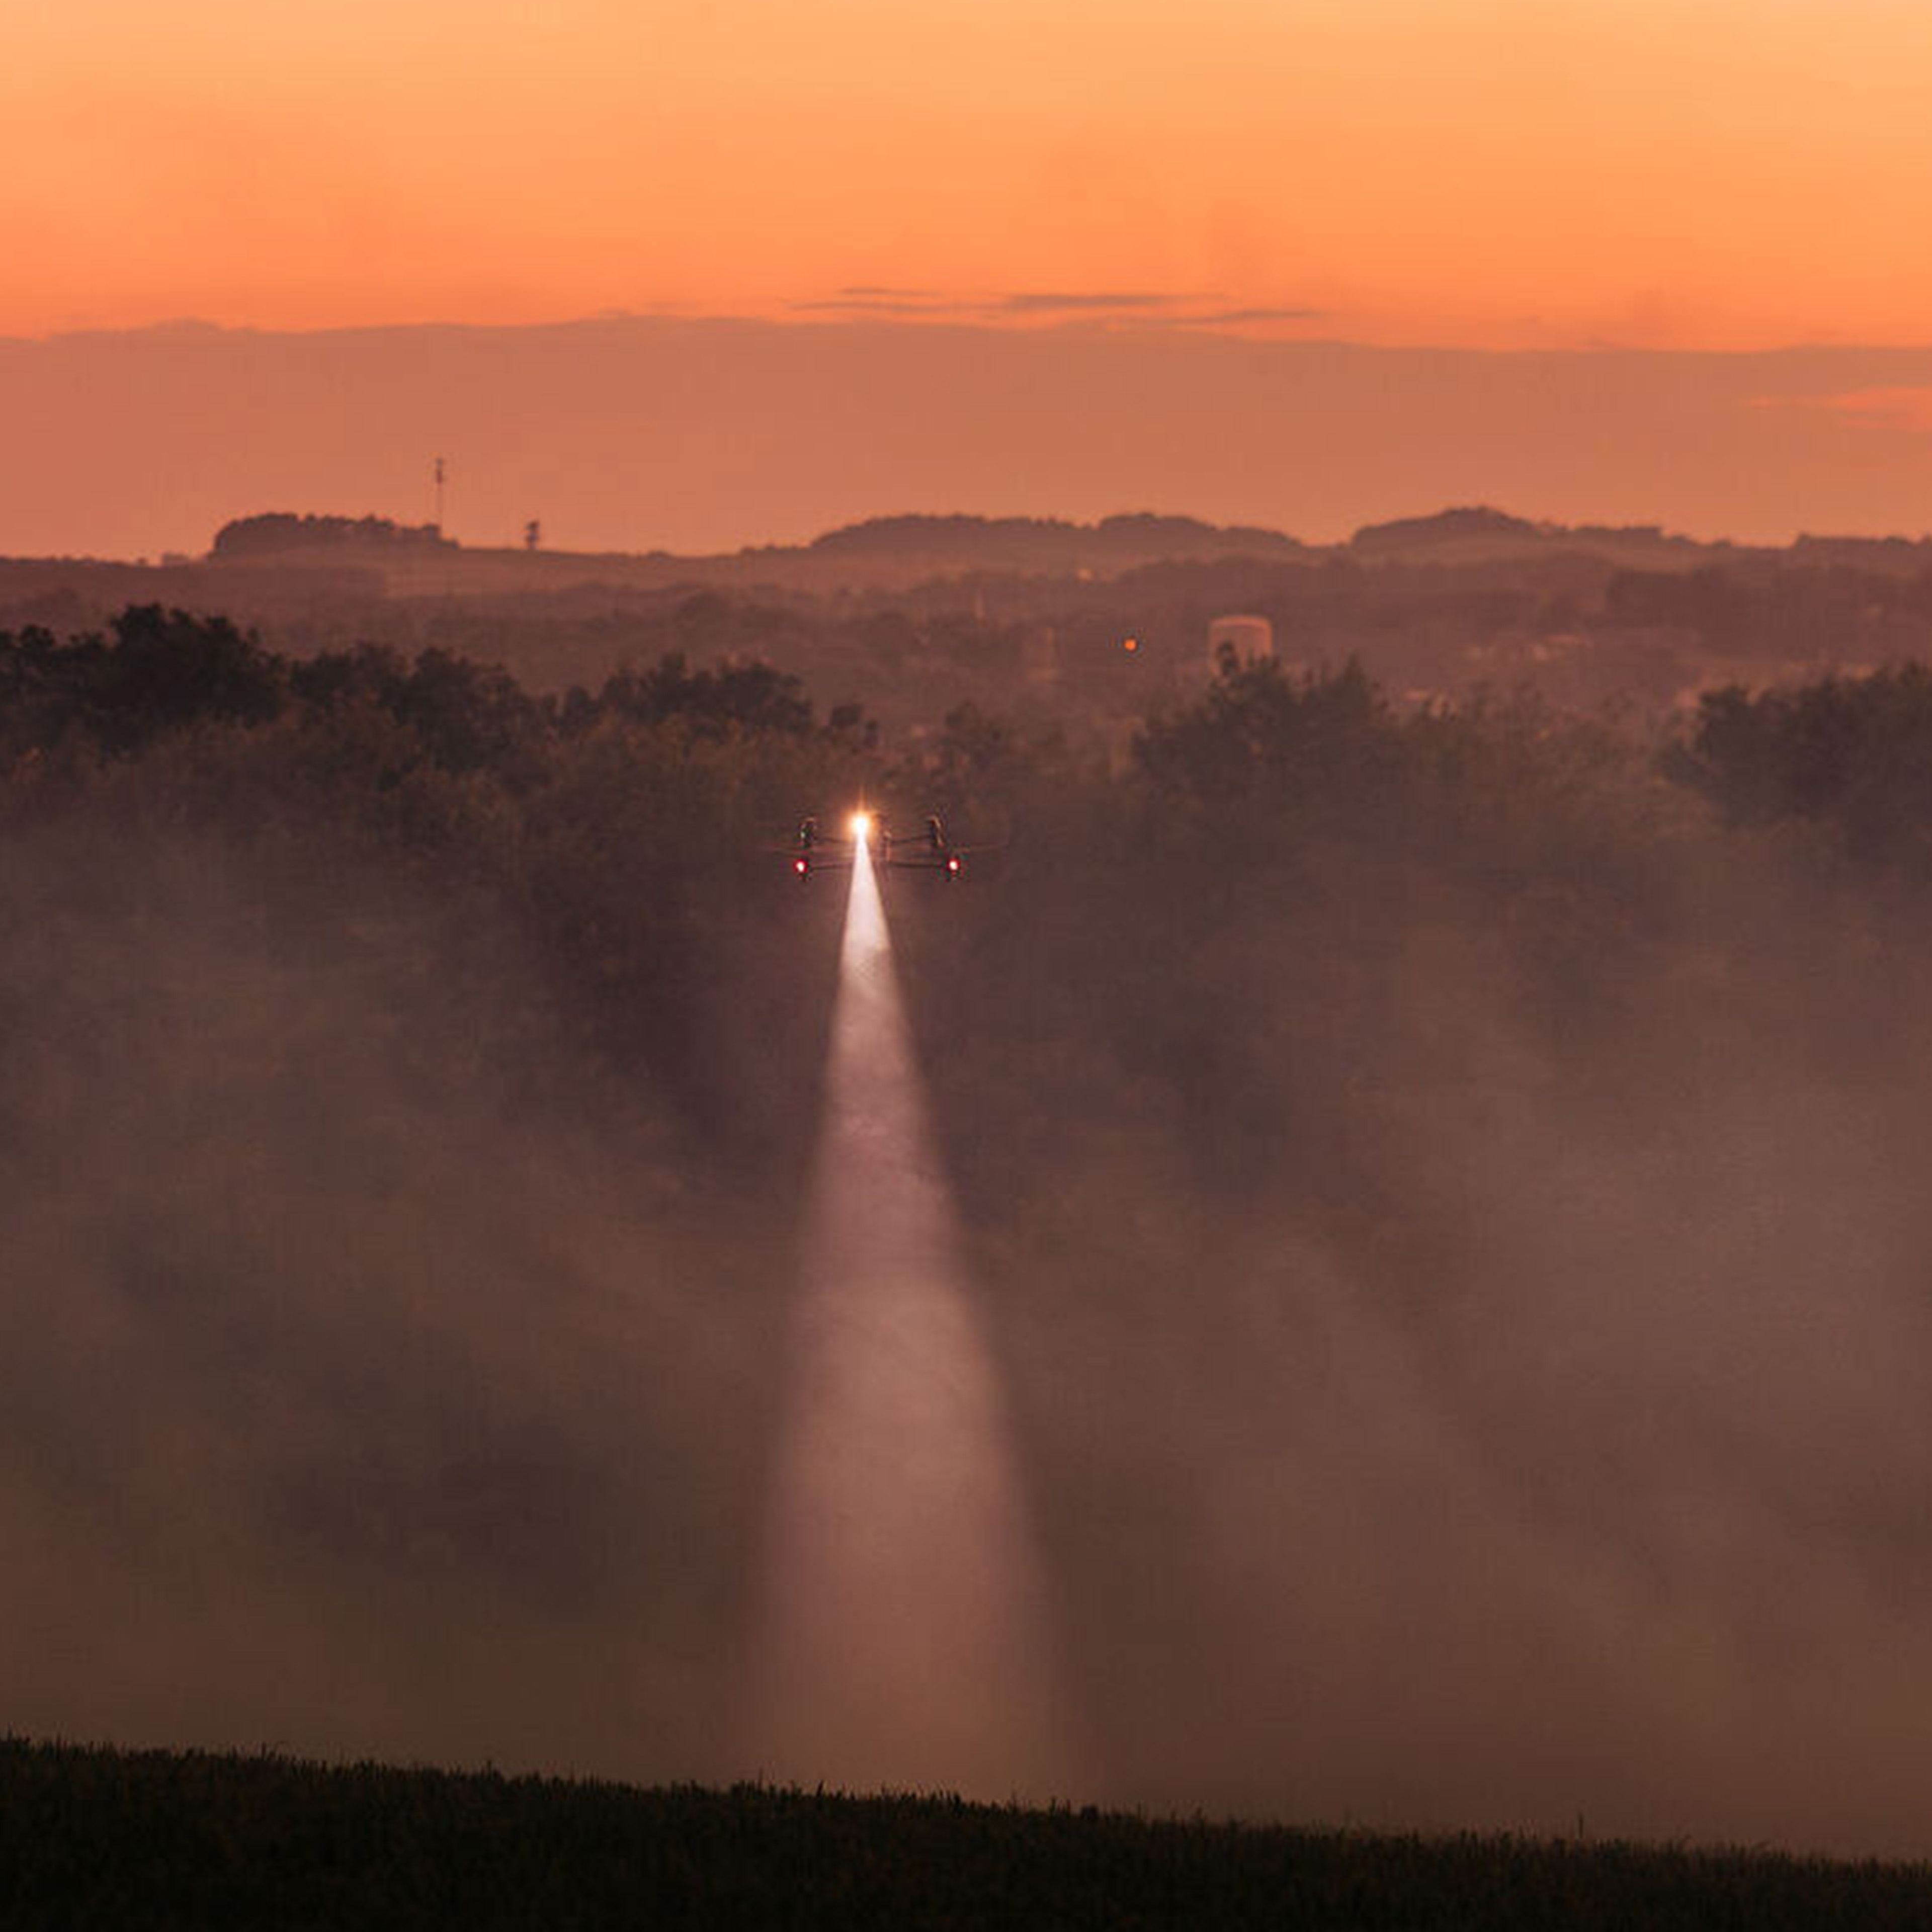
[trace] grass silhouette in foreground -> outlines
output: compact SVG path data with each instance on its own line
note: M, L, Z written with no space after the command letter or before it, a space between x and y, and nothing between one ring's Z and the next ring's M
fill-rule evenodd
M130 1752L0 1741L0 1922L14 1928L44 1925L322 1928L647 1925L715 1928L1230 1927L1468 1928L1883 1927L1932 1925L1932 1867L1497 1836L1414 1837L1145 1820L1114 1814L980 1805L944 1796L854 1797L756 1786L659 1788L199 1753Z

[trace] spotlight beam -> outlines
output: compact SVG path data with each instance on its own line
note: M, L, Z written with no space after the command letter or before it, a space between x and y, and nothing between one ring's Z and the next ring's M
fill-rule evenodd
M921 1091L872 860L857 821L814 1195L790 1337L790 1393L773 1475L754 1706L747 1743L760 1767L800 1783L951 1787L999 1798L1066 1788L1046 1612L1002 1390L961 1258L955 1216Z

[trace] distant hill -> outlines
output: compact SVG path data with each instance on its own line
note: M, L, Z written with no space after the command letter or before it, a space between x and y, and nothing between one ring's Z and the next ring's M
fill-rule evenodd
M1057 519L953 515L908 514L872 519L832 530L815 538L808 548L818 556L884 561L917 560L934 567L1064 574L1085 568L1112 574L1151 562L1202 560L1236 555L1278 557L1300 554L1306 546L1280 532L1246 526L1220 526L1189 517L1142 513L1109 516L1092 525Z
M454 466L446 529L473 542L514 543L530 518L579 551L715 554L913 508L1094 518L1122 508L1166 506L1330 542L1362 525L1448 504L1513 503L1576 523L1648 521L1755 544L1786 542L1799 529L1916 532L1926 504L1922 440L1908 410L1878 412L1841 399L1932 387L1932 348L1818 347L1778 352L1483 351L1252 339L1163 326L1096 330L613 316L545 326L98 331L0 343L0 410L10 461L0 469L0 540L14 554L151 556L186 550L242 510L284 504L298 476L310 503L429 517L432 454L446 450Z
M383 518L273 512L235 518L217 532L208 560L221 565L290 561L332 568L352 566L380 569L395 587L416 587L422 566L437 566L440 594L521 586L550 590L571 581L780 583L818 590L844 584L877 588L965 576L1114 578L1156 565L1206 565L1243 560L1264 564L1306 563L1338 556L1365 565L1498 561L1573 550L1613 556L1629 563L1676 551L1724 555L1731 548L1666 535L1658 525L1573 526L1528 519L1487 506L1466 506L1364 526L1344 544L1316 547L1278 530L1149 512L1111 515L1090 524L1056 518L910 513L868 519L832 529L803 544L760 545L710 556L482 548L457 544L434 525L406 526Z
M1540 534L1538 525L1531 521L1487 506L1454 507L1428 516L1395 519L1358 529L1349 542L1352 549L1369 551L1439 543L1472 537L1516 536L1534 538Z
M1346 548L1353 556L1370 561L1421 553L1452 553L1462 560L1478 554L1498 556L1529 550L1576 548L1595 550L1683 545L1689 540L1666 536L1661 526L1655 524L1567 526L1558 523L1533 521L1486 506L1454 507L1432 514L1396 519L1364 526L1354 532ZM1699 548L1728 548L1723 544Z

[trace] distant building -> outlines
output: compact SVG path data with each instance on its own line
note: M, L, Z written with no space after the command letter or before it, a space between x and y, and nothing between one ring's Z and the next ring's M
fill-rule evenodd
M1232 650L1237 662L1244 664L1273 660L1276 654L1273 624L1267 616L1253 614L1228 614L1211 620L1208 629L1208 659L1210 668L1219 664L1225 649Z

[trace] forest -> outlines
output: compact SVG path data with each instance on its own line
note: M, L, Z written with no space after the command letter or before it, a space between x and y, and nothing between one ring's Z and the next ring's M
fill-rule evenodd
M3 1688L16 1726L136 1741L254 1742L650 1776L734 1774L717 1715L736 1680L760 1472L781 1369L770 1346L813 1147L841 898L778 855L799 817L866 800L1000 848L983 881L890 880L886 908L975 1273L990 1311L1102 1798L1281 1815L1559 1826L1582 1804L1610 1828L1880 1848L1910 1841L1919 1604L1932 1564L1911 1498L1932 1474L1921 1292L1932 975L1932 678L1917 667L1706 698L1670 743L1524 696L1403 706L1356 664L1310 674L1231 663L1194 698L1154 712L1118 770L1054 729L962 704L904 749L768 664L659 661L557 693L440 649L278 654L226 619L146 606L96 634L0 635L0 1194L26 1285L0 1385L0 1515L44 1552ZM289 1674L290 1648L342 1666ZM302 1681L361 1688L306 1703Z

